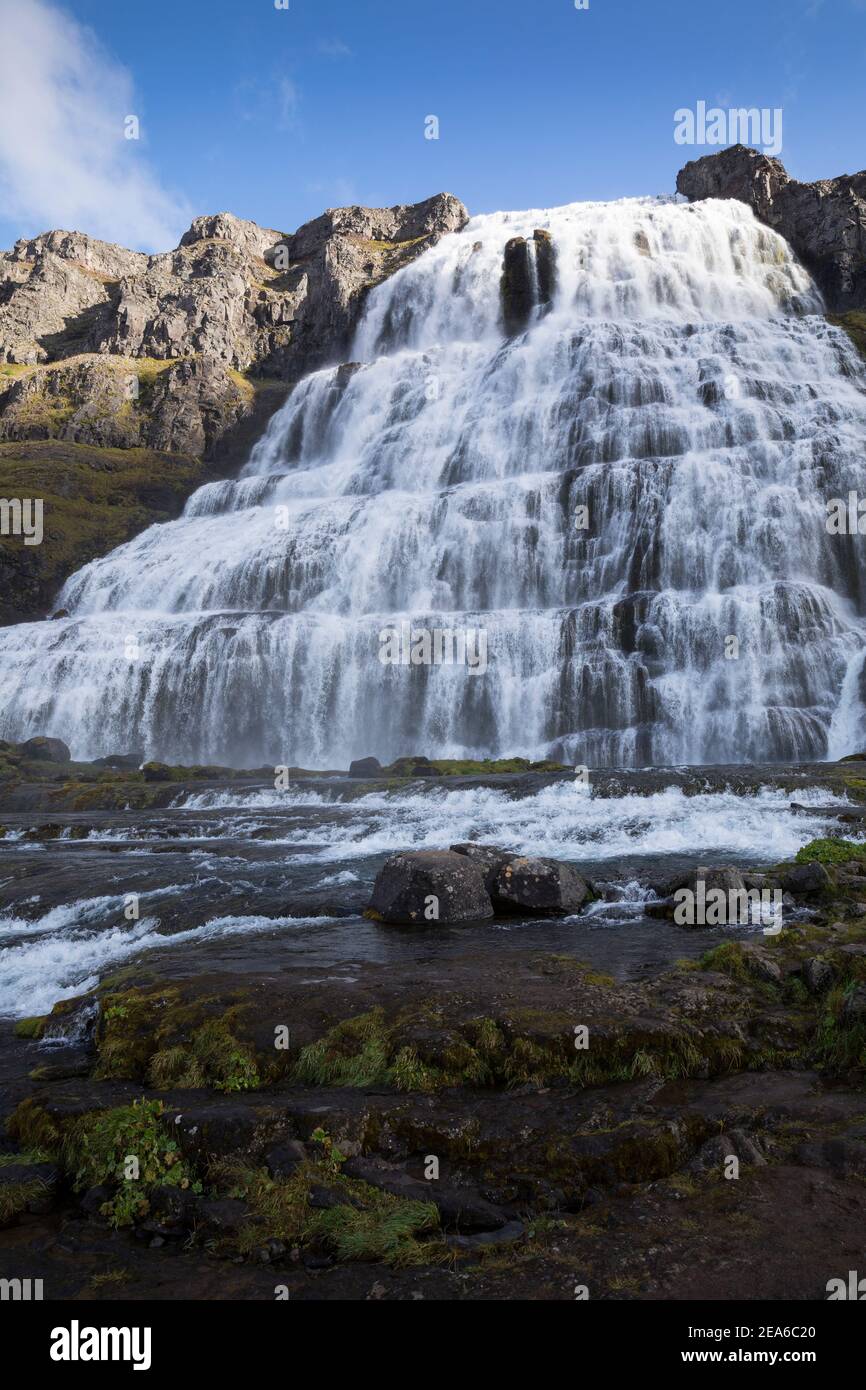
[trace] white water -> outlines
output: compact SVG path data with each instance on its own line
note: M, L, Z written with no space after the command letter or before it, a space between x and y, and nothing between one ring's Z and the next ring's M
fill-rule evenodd
M866 488L866 374L846 336L826 323L817 291L786 245L737 202L626 201L476 218L370 294L352 354L362 366L344 386L330 369L302 381L254 450L242 479L201 488L178 521L154 528L71 578L58 601L72 617L0 631L0 735L61 735L81 758L134 748L168 760L342 767L359 755L553 755L593 766L809 759L849 750L863 736L860 667L864 650L862 541L826 534L825 500ZM557 257L556 295L548 313L539 305L525 334L507 340L500 326L499 284L505 241L549 229ZM415 627L480 627L488 634L488 670L380 664L379 630L411 613ZM729 635L739 638L739 660L724 658ZM574 528L581 505L589 508L589 530Z
M596 866L600 879L619 873L618 860L657 859L663 867L671 856L729 856L742 865L790 858L806 841L826 832L828 821L817 814L791 816L787 793L766 789L745 798L729 791L687 796L674 787L649 796L593 797L575 783L560 783L520 799L492 789L446 790L430 786L419 792L375 793L346 803L306 794L296 804L308 817L287 827L285 841L270 841L287 870L312 864L336 868L316 880L317 889L371 880L377 857L401 849L441 848L460 840L472 839ZM66 903L36 915L39 901L27 900L30 915L20 916L23 906L0 913L0 1018L44 1014L58 1001L91 991L105 972L148 952L242 936L314 930L345 924L346 918L245 915L220 916L180 931L160 927L160 904L197 891L200 882L152 888L141 895L141 921L124 921L125 895L105 895ZM215 838L238 833L250 809L287 809L293 804L291 794L275 793L202 793L186 801L187 811L220 808L225 817L213 831ZM592 905L589 918L619 922L640 918L649 891L637 878L612 891L615 900ZM211 866L236 893L243 880L237 876L247 861L221 858ZM797 800L805 806L827 806L827 791L816 788L798 791Z
M314 861L339 862L410 849L438 849L466 839L585 863L613 861L622 857L720 852L738 856L738 861L771 862L793 855L804 843L826 832L827 820L817 815L790 815L790 793L766 788L751 797L723 791L689 796L674 787L646 796L594 797L577 782L558 782L529 797L511 798L506 792L488 788L443 789L427 784L416 792L375 792L343 804L320 798L322 808L342 809L344 814L316 820L309 828L293 823L286 839L295 848L312 847ZM292 794L278 793L200 793L185 801L188 809L290 808ZM799 789L795 799L804 806L827 807L833 800L824 788ZM311 855L305 852L296 862L310 863Z
M322 925L326 918L231 916L215 918L197 927L168 934L159 931L159 920L148 916L134 923L122 923L122 899L112 912L108 899L102 899L103 911L95 913L92 899L53 910L32 923L0 916L0 933L10 931L27 938L3 949L0 976L0 1018L36 1016L50 1012L56 1002L94 990L105 971L154 948L167 948L228 937Z

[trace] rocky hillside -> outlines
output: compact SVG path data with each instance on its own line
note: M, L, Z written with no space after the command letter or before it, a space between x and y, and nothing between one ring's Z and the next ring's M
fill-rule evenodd
M196 219L175 250L150 257L73 232L53 231L19 243L0 259L0 497L42 497L45 503L45 544L28 547L17 537L3 537L0 558L0 623L43 616L67 574L152 523L173 516L198 484L233 469L301 374L344 357L365 293L448 232L462 228L469 214L457 199L444 193L419 204L382 209L334 208L289 235L224 213Z

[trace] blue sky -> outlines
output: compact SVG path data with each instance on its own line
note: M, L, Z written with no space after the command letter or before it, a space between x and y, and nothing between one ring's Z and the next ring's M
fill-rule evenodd
M64 0L0 0L5 59L0 54L0 246L55 225L76 228L149 249L166 249L195 214L225 210L288 231L332 204L411 202L447 188L476 212L670 191L681 163L705 151L674 144L674 111L697 104L783 108L783 161L794 176L808 180L866 167L866 0L727 0L709 8L695 0L592 0L584 12L569 0L291 0L286 11L271 0ZM131 113L140 119L140 140L123 140L122 122ZM439 117L439 140L424 139L425 117Z

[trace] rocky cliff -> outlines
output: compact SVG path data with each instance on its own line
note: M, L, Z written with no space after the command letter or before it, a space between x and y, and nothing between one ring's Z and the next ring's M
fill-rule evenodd
M177 512L188 493L207 478L232 470L300 375L344 356L366 292L469 218L464 205L447 193L416 204L377 210L358 206L332 209L288 235L224 213L195 219L175 250L151 257L74 232L50 231L0 254L0 497L42 497L46 503L46 542L37 548L14 536L0 539L0 623L42 615L68 573L142 529Z
M820 285L830 311L839 315L866 310L866 171L805 184L790 177L781 162L740 144L686 164L677 176L677 191L692 201L710 198L737 199L750 205L758 218L785 238Z

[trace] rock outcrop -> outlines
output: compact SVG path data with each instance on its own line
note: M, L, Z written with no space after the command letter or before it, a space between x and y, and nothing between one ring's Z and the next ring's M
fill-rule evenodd
M298 378L310 370L344 359L366 292L450 232L462 228L469 214L452 195L440 194L419 204L380 209L357 207L332 209L289 235L224 213L196 218L174 251L151 256L106 243L77 232L53 231L20 242L0 259L0 496L44 498L51 546L27 547L19 537L2 538L0 623L43 616L67 574L151 524L177 514L189 492L208 478L223 476L236 467ZM118 484L119 458L107 451L125 451L129 474L111 493L112 516L102 539L77 516L78 499L101 491L105 472ZM43 441L59 441L57 483L44 475L51 456ZM63 476L69 463L96 475L85 484ZM166 479L166 455L179 461L174 480Z
M332 209L290 235L224 213L196 219L173 251L151 256L102 243L79 233L53 232L17 243L11 252L0 257L0 361L32 366L86 353L164 360L201 356L256 377L275 377L288 383L323 362L341 360L365 292L449 232L461 229L469 215L454 197L443 193L420 204L381 209L354 207Z
M736 199L752 207L757 217L785 238L820 285L830 311L839 314L866 309L866 171L805 184L790 177L781 161L739 144L686 164L677 177L677 191L693 202L707 198Z
M591 895L589 887L570 865L551 859L528 858L496 847L461 842L446 852L430 851L408 852L391 856L378 873L367 915L375 920L399 924L444 923L486 920L492 916L542 918L568 916L579 912Z

